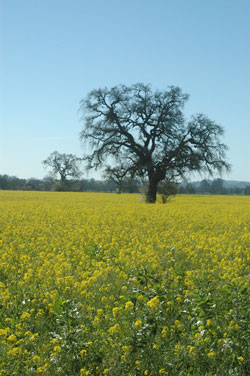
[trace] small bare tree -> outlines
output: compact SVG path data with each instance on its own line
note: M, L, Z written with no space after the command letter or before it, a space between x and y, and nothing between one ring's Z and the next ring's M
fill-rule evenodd
M42 162L44 167L49 169L49 175L55 178L59 175L60 177L61 183L66 184L69 178L76 179L81 177L82 173L80 169L80 165L82 160L76 156L72 154L68 154L62 153L55 151L50 154L48 158Z
M107 181L109 181L115 183L117 187L117 193L121 194L123 181L127 174L127 170L123 165L115 167L107 166L106 167L104 171L103 178Z

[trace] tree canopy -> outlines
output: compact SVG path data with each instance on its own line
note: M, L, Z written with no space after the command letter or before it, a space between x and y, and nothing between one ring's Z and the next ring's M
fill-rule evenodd
M207 171L211 174L215 171L222 171L229 168L229 164L225 160L226 145L220 141L224 131L222 127L202 114L195 115L188 121L184 118L183 107L189 96L183 93L179 87L171 86L166 90L162 91L157 90L153 91L150 85L139 83L131 86L119 85L110 89L106 88L91 91L80 103L80 108L84 125L81 135L82 142L88 144L92 151L84 156L89 168L105 167L109 157L118 166L126 166L127 171L131 174L148 177L148 183L147 202L155 203L158 183L166 178L173 180L183 176L189 172L196 171Z

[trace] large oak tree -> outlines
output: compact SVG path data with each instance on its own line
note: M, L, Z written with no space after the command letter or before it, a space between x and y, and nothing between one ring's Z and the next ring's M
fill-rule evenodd
M187 122L183 113L183 107L189 96L182 93L180 88L171 86L165 91L153 91L150 85L139 83L130 87L122 85L116 86L110 89L106 88L92 91L80 103L80 108L84 125L81 135L81 141L91 146L90 153L85 156L89 168L97 168L105 166L107 159L111 157L118 164L126 165L129 173L142 176L147 176L148 182L147 203L155 203L158 183L168 177L174 178L183 177L187 172L207 170L211 174L215 171L221 171L230 167L225 160L226 145L220 141L223 134L223 128L202 114L195 115Z

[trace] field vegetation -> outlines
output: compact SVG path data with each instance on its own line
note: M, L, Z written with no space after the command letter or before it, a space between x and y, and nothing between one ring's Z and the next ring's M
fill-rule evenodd
M246 375L250 374L250 198L237 196L191 196L179 195L167 204L146 205L134 194L71 193L57 192L0 192L0 375L84 376L104 375L109 376L172 375L199 376Z

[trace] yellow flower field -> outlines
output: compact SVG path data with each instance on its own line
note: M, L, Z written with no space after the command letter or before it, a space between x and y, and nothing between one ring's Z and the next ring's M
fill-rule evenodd
M250 197L232 196L178 196L168 204L147 205L141 201L139 195L86 193L18 192L0 191L0 375L66 375L70 376L97 375L196 375L250 375Z

